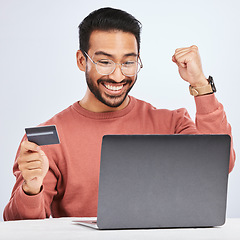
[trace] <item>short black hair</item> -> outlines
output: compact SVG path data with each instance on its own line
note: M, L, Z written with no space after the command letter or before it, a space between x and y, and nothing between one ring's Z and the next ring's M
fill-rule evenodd
M105 8L101 8L92 12L80 23L79 28L79 46L83 53L88 52L89 48L89 41L91 33L95 30L109 31L114 30L118 30L131 33L135 36L137 43L138 49L138 53L140 49L140 43L141 23L134 17L130 14L122 10L107 7Z

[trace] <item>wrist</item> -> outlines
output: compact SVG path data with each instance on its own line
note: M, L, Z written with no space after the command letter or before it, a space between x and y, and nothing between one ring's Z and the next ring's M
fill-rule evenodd
M201 80L195 82L190 84L191 86L195 88L195 87L199 88L197 87L203 87L208 85L210 83L208 81L205 77L204 75L201 79Z
M40 187L36 187L32 188L34 187L29 187L27 183L26 182L25 180L22 185L22 190L23 190L25 194L32 196L32 195L36 195L40 193L42 189L42 184Z
M189 88L190 94L194 96L198 96L210 94L216 92L216 88L214 82L213 83L213 79L210 75L208 79L206 79L207 83L206 85L201 86L197 85L199 86L194 86L190 85Z

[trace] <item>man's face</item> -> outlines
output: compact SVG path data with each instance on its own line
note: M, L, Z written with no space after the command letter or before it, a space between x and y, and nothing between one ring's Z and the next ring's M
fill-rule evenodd
M117 63L121 64L130 61L137 61L138 57L137 42L135 37L133 34L120 31L93 31L90 37L89 44L89 49L88 54L94 62L104 59L109 59ZM90 59L87 59L86 68L86 78L89 89L94 96L101 102L110 107L119 107L123 103L126 98L128 93L133 86L138 76L133 76L129 77L125 76L121 71L121 65L116 65L116 69L111 74L107 75L101 75L96 69L95 64L90 61Z

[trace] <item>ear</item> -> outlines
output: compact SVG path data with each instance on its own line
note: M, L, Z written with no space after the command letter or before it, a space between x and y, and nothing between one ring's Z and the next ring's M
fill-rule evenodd
M85 57L82 52L81 50L78 50L76 54L77 63L78 67L80 70L85 72L86 68L86 61Z

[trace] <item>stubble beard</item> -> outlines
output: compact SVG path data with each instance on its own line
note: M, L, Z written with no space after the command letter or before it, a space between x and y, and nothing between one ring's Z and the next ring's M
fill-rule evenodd
M101 93L98 86L103 82L106 83L113 83L115 82L111 79L101 79L101 78L97 80L97 85L94 85L94 83L87 72L86 73L86 81L89 89L96 98L101 102L109 107L111 107L115 108L120 106L125 100L128 95L128 94L134 85L137 79L137 76L133 84L131 86L132 80L126 79L125 79L121 82L123 83L129 84L130 87L124 92L119 96L112 96L107 94L103 92Z

